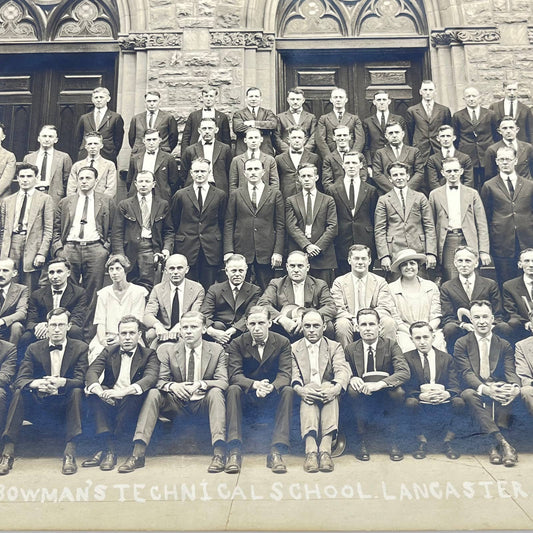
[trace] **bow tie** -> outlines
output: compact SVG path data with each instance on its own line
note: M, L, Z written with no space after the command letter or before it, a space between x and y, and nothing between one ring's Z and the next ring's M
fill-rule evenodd
M146 152L150 155L154 155L155 153L155 151L148 151Z
M252 343L252 346L264 347L266 343L265 341L255 341L255 339Z
M451 190L458 190L459 186L458 188L458 185L450 185L449 188Z
M52 293L54 296L57 295L62 295L63 293L63 291L59 290L53 290Z
M204 145L212 145L213 143L213 141L204 141Z
M49 351L51 352L56 350L61 351L63 347L63 345L61 344L57 345L49 345Z
M121 349L120 354L122 356L124 355L129 357L131 358L132 357L134 352L132 351L122 351Z
M302 154L303 152L303 150L291 150L291 153L294 154Z

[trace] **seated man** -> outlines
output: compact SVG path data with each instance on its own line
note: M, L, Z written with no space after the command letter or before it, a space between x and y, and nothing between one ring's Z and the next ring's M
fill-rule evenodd
M220 283L216 283L209 288L199 311L206 317L207 333L214 341L224 345L230 342L230 340L246 331L246 316L250 307L256 305L261 293L260 287L245 281L247 266L245 257L239 254L233 254L226 262L225 271L228 279Z
M351 272L335 279L331 292L337 311L335 325L335 338L344 348L354 340L359 338L356 316L359 309L369 307L375 309L379 316L380 334L384 337L395 341L397 329L400 319L392 294L384 278L369 272L369 268L372 261L370 248L360 244L354 244L348 250L348 262L351 267Z
M533 416L533 335L516 343L515 350L515 356L516 372L521 382L521 397L529 413ZM529 315L529 322L533 324L533 310Z
M410 329L411 338L416 349L403 354L410 370L410 378L405 385L406 398L405 405L411 416L411 422L412 434L417 436L418 446L413 455L415 459L422 459L426 457L427 451L427 440L425 432L435 428L439 431L446 430L442 448L446 457L453 460L458 459L460 455L451 444L455 436L454 429L457 416L461 413L465 406L464 401L459 397L460 391L459 384L453 358L447 353L432 347L435 338L433 329L429 323L421 321L411 324Z
M332 472L334 467L331 457L331 451L333 438L338 429L339 407L339 396L347 388L351 373L341 345L324 337L325 324L321 314L313 308L305 311L302 317L302 327L304 338L292 344L292 386L301 399L300 408L300 418L301 434L305 444L305 452L304 471L309 472Z
M24 331L24 324L26 320L28 307L28 287L11 281L17 276L14 260L10 259L4 259L0 261L0 339L6 340L13 344L17 345Z
M118 344L106 347L88 368L86 379L86 389L96 426L96 434L100 442L99 449L93 457L81 463L83 467L99 467L104 471L113 470L117 460L115 446L117 437L127 433L131 425L136 423L139 412L147 395L147 391L156 385L160 364L155 351L139 344L141 336L141 322L131 314L121 318L118 326L119 340ZM144 456L133 462L131 456L126 462L132 470L144 466Z
M146 333L146 340L155 348L159 342L176 341L179 334L179 324L182 314L190 310L199 311L204 298L204 289L200 284L185 278L189 268L186 257L179 254L174 254L167 259L165 266L165 272L168 278L153 287L145 311L143 322L148 329Z
M228 348L228 366L229 386L226 399L228 456L224 472L234 474L240 472L242 459L242 425L243 403L261 410L275 415L274 429L272 436L270 453L267 457L267 466L275 473L285 473L287 469L282 457L289 447L290 423L293 400L293 390L290 386L291 372L291 347L287 339L269 330L272 324L268 308L257 305L251 308L247 317L248 331L231 342Z
M63 460L62 473L68 475L76 473L77 467L75 459L76 441L82 432L82 409L83 385L88 364L87 360L88 346L84 342L66 337L71 324L69 311L63 307L56 307L47 314L47 337L31 345L26 352L14 383L14 394L8 411L6 427L1 439L4 445L0 465L0 475L6 475L13 466L15 446L23 420L29 420L35 424L40 423L46 427L53 427L56 435L60 427L66 426L64 455Z
M508 428L511 414L511 404L520 394L520 380L515 371L515 360L513 350L510 344L493 333L492 326L494 319L491 303L487 300L475 300L469 305L473 331L458 340L455 346L454 358L463 391L461 395L474 417L478 421L482 431L490 436L494 444L488 456L491 464L503 464L507 467L514 466L518 460L516 451L504 437L500 428Z
M16 374L16 369L17 357L16 346L9 342L0 339L0 431L4 432L8 407L8 399L11 393L10 388L13 380Z
M404 455L398 446L396 432L396 419L400 408L403 404L405 393L402 386L410 377L409 368L398 344L392 340L379 337L379 315L375 309L362 307L357 311L357 326L362 339L348 345L345 349L345 354L353 375L350 380L348 394L355 416L359 441L359 447L355 456L362 461L368 461L370 457L366 446L367 420L383 420L387 414L389 436L391 440L390 457L391 461L401 461Z
M259 298L258 305L268 307L274 325L272 329L294 341L302 336L301 317L302 310L306 308L313 308L318 310L323 317L326 325L326 335L332 339L333 333L332 321L336 312L335 306L327 284L323 281L308 275L310 267L307 255L301 251L294 251L289 254L286 265L287 275L281 278L273 279L267 287L263 295Z
M132 455L117 469L121 473L129 473L140 467L144 466L146 449L150 442L159 415L172 419L185 414L196 416L208 414L214 453L208 469L210 473L224 472L225 462L225 446L226 418L224 392L228 387L226 354L221 346L215 343L202 340L202 335L205 331L205 317L197 311L189 311L183 315L180 326L182 338L175 344L167 343L160 346L157 352L161 365L156 388L149 390L139 415L133 441L134 445Z

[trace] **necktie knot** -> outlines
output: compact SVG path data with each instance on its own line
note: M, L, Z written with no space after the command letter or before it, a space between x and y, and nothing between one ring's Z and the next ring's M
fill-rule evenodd
M61 351L63 347L62 343L57 345L49 345L49 351L51 352L56 350Z

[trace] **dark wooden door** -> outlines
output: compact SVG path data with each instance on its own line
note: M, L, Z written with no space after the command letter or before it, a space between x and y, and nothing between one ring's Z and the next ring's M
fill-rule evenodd
M75 128L79 116L91 109L91 91L98 86L106 86L113 96L109 107L115 109L116 79L116 67L117 55L112 53L86 54L59 54L36 54L6 55L0 56L0 121L6 125L7 134L4 146L15 153L18 161L22 160L25 154L38 148L37 138L40 128L45 124L53 124L58 128L59 140L56 146L58 150L67 151L75 161L78 150L75 138Z

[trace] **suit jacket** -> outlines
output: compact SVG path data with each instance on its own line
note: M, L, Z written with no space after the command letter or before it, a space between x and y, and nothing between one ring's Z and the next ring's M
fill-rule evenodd
M273 144L273 139L278 123L275 114L269 109L258 107L256 111L257 115L257 119L255 119L255 127L260 130L264 140L260 146L260 151L273 157L276 153ZM245 121L254 120L254 117L248 108L248 106L235 112L232 119L233 131L237 137L236 144L235 154L239 155L247 151L247 147L244 142L245 134L249 127L244 124Z
M170 202L172 195L179 187L179 180L177 163L174 157L166 152L158 149L154 170L155 185L154 190L156 195ZM127 185L129 192L129 197L137 193L134 181L138 173L142 170L144 157L144 152L131 156L127 179Z
M84 147L85 143L84 137L86 133L96 131L102 135L103 141L103 147L100 153L103 157L112 161L116 164L117 156L122 146L124 134L124 122L122 117L117 113L108 109L101 120L98 128L96 128L94 117L94 110L81 116L78 122L75 135L80 148L78 156L78 160L84 159L88 155Z
M199 141L199 134L198 130L200 126L202 118L203 109L199 109L190 113L188 117L182 134L180 154L183 156L187 148ZM216 140L231 147L231 136L228 116L224 113L215 109L215 123L219 130L216 135Z
M95 191L109 196L115 198L117 190L117 170L115 164L111 161L102 157L95 160L94 166L98 173L98 179L95 187ZM86 158L78 161L72 166L67 183L66 196L74 194L78 192L78 173L81 168L90 166L90 159Z
M98 382L103 371L104 377L101 384L104 389L109 389L114 387L119 376L121 365L120 344L115 344L104 349L88 368L86 376L86 386L89 387L93 384ZM138 345L132 356L130 375L131 384L137 384L145 392L156 385L159 375L160 363L155 350Z
M429 202L423 194L405 187L405 201L406 209L404 214L400 201L394 189L378 199L375 215L375 236L378 259L388 256L394 260L398 252L406 248L410 248L420 253L437 255L437 246L435 228Z
M25 323L28 312L28 305L29 291L27 287L21 284L11 282L10 286L6 295L4 303L0 308L0 317L5 323L6 327L10 327L15 322Z
M326 282L317 278L307 275L304 287L304 307L318 310L323 315L325 323L326 322L334 319L336 312L335 304L332 297ZM276 278L271 281L258 301L258 305L264 306L268 307L272 319L276 319L281 314L281 310L286 306L291 304L295 304L294 292L291 279L287 275L281 278Z
M408 185L411 189L421 192L425 192L426 188L424 169L425 161L419 149L403 144L400 154L400 158L397 159L390 144L376 151L372 165L373 171L372 180L378 190L381 194L388 192L393 188L393 186L388 176L387 169L391 163L398 161L408 165L410 178Z
M260 198L256 210L253 208L247 185L235 190L230 195L226 213L224 229L224 255L228 253L236 253L244 255L248 264L256 261L261 264L270 264L273 252L283 256L284 248L285 226L285 210L281 192L266 185Z
M87 295L85 290L69 281L63 294L60 301L60 306L66 308L71 314L70 320L71 324L81 327L85 324L87 313ZM53 299L51 286L48 285L34 291L30 296L27 319L26 330L33 330L38 323L46 322L46 314L53 309Z
M153 129L158 130L161 140L159 148L166 152L172 152L177 145L178 141L178 132L177 123L174 117L171 113L159 109L157 115ZM145 132L148 128L147 121L147 110L135 115L130 122L128 137L129 144L132 149L132 154L136 154L145 150L143 141Z
M345 357L344 351L339 343L331 340L323 336L319 343L319 352L318 359L319 373L322 383L327 382L334 382L340 384L343 390L347 389L352 372L349 365ZM297 384L303 386L311 383L311 369L308 350L305 339L300 339L292 344L292 374L291 385L294 386Z
M210 286L206 294L200 310L206 318L206 322L208 327L216 321L224 323L227 328L232 327L243 333L246 329L246 317L249 309L256 304L261 294L261 289L255 285L247 282L243 283L235 301L229 281L227 280Z
M159 378L155 387L160 390L168 390L168 386L174 382L181 383L186 381L186 350L185 342L181 339L176 343L164 343L158 349L157 355L160 362ZM215 387L225 391L228 386L227 363L227 354L222 346L214 342L203 340L202 343L201 366L201 379L206 383L208 390Z
M511 199L507 186L499 175L484 183L482 188L481 195L487 217L492 255L499 257L515 257L515 239L518 238L520 249L533 247L533 182L522 178L518 177L513 198Z
M321 249L321 253L315 257L309 257L310 266L314 269L332 269L337 267L334 245L334 241L338 231L335 201L329 196L317 191L313 208L311 234L309 238L305 235L306 225L306 204L304 198L304 194L300 193L290 197L286 201L286 224L289 241L289 252L296 250L304 250L310 244L314 244Z
M515 120L520 130L518 133L518 139L522 141L530 143L533 142L533 115L528 106L519 101L515 101ZM501 120L505 115L504 99L491 104L489 107L495 114L497 124L499 124ZM501 140L501 135L498 133L495 140Z
M60 371L60 377L66 378L66 383L64 387L59 388L58 392L61 394L65 393L75 388L82 388L83 386L88 366L88 345L81 341L73 339L67 337L65 348ZM14 388L19 389L25 389L35 379L40 379L51 374L51 361L49 347L49 339L44 339L31 344L27 349L21 364L14 383Z
M435 361L436 365L435 374L435 383L443 385L452 397L458 396L461 391L458 380L457 372L455 368L453 357L449 354L443 351L433 348L435 355ZM406 397L418 397L421 385L425 383L423 368L418 350L413 350L403 354L410 371L410 377L404 386L406 393Z
M454 358L461 385L463 389L469 388L477 390L480 385L492 382L503 381L508 383L520 385L520 380L515 370L515 360L513 348L506 340L502 339L496 335L492 334L489 353L490 376L487 380L483 380L480 376L480 357L478 344L474 332L471 332L457 340L454 350Z
M229 192L231 193L236 189L245 186L247 182L244 172L244 165L248 158L247 152L246 152L234 157L231 162L229 176ZM274 189L280 189L278 171L274 157L260 151L259 159L262 161L264 170L263 182Z
M17 354L16 346L4 340L0 340L0 388L7 389L15 376L16 372Z
M295 167L288 151L286 150L275 157L279 179L279 185L283 198L285 199L301 191L301 185L298 178L298 169ZM321 173L321 164L319 156L305 149L303 150L300 161L300 166L307 163L314 164L317 168L320 176Z
M515 344L515 358L516 372L521 382L522 387L533 385L533 337L529 337Z
M533 175L533 145L523 141L517 140L517 151L516 155L517 159L517 163L515 169L516 173L523 178L531 180ZM494 144L490 145L486 150L484 160L485 174L488 177L493 177L499 174L499 169L496 163L497 149L507 146L502 139Z
M288 136L290 128L296 126L292 113L288 110L277 115L277 127L274 136L276 150L277 148L278 153L286 152L289 148ZM315 138L315 131L317 124L317 120L314 114L313 114L302 109L298 125L300 127L305 131L307 139L304 148L310 152L314 152L316 147Z
M474 285L471 298L469 299L458 276L442 284L441 289L441 299L442 321L443 326L449 323L460 324L457 315L457 311L460 307L469 309L471 300L489 300L492 306L495 322L501 322L503 314L501 297L498 285L495 281L481 276L476 273Z
M533 308L533 302L530 294L525 284L523 275L504 282L502 290L503 296L503 306L505 314L505 318L510 326L514 328L523 327L529 320L529 310L524 300L526 299L530 308Z
M262 358L260 357L257 346L253 346L251 333L247 332L233 340L228 347L228 372L230 385L238 385L246 392L250 392L253 382L267 379L274 387L278 394L282 388L290 385L292 364L291 355L291 346L289 340L279 334L269 331Z
M216 187L210 186L200 214L197 196L194 192L194 187L190 185L176 193L171 200L169 214L170 222L169 224L174 234L173 250L177 253L183 253L187 258L190 265L196 263L200 249L202 249L209 265L222 265L222 240L227 201L226 193Z
M214 180L216 186L227 194L229 190L229 176L231 163L233 158L231 148L227 145L215 139L213 146L213 158L211 168ZM189 174L192 163L196 158L204 158L204 146L200 141L187 147L181 158L181 171L182 175L181 182L187 186L192 184L192 180Z
M62 249L67 240L74 218L79 195L75 194L67 197L61 200L55 211L53 236L51 249L53 256L57 254L58 250ZM95 221L97 230L103 245L109 250L111 246L111 231L115 217L116 207L113 199L106 195L94 192L94 201Z
M445 184L446 180L442 173L442 167L443 155L441 149L429 157L426 167L428 188L431 191ZM453 157L457 158L464 171L461 177L461 183L469 187L474 187L474 182L472 161L469 156L455 149Z
M36 271L33 262L37 254L47 257L52 239L54 210L52 198L45 193L35 190L32 195L28 216L27 231L24 248L23 259L23 272L29 272ZM18 192L4 199L0 205L0 259L8 258L11 249L12 233L17 227L19 214L16 210L16 203Z
M371 249L373 258L375 255L374 224L374 215L378 197L377 190L366 182L361 180L358 197L355 201L355 207L353 215L350 207L349 200L343 180L335 184L329 189L329 193L334 199L336 206L338 229L335 245L337 256L337 260L346 260L348 256L348 250L352 244L363 244L367 246Z
M391 388L398 387L406 383L410 376L409 367L398 344L390 339L379 337L377 343L375 354L375 371L387 372L389 376L382 380ZM345 349L345 353L346 359L351 367L352 375L363 378L364 372L364 349L363 342L361 339L348 345Z
M0 144L0 199L11 193L11 187L16 169L16 158L14 154L4 148Z
M72 166L72 161L69 155L54 148L52 160L51 173L48 177L49 185L48 193L51 197L55 208L61 198L65 197L65 190ZM22 161L36 165L39 152L38 150L26 155Z
M456 112L452 118L452 124L454 128L456 139L455 143L459 151L469 156L474 167L482 167L486 149L495 142L499 135L497 131L498 125L498 121L496 116L492 110L481 107L478 118L478 122L475 126L471 120L467 107Z
M352 136L350 148L362 153L365 145L365 135L362 123L358 116L345 111L340 122L334 110L321 116L318 121L317 127L315 131L315 140L318 152L320 156L323 160L332 152L336 150L336 145L333 139L335 128L340 125L348 127Z
M367 166L371 166L376 152L380 149L386 146L388 142L385 137L385 133L381 128L381 126L376 114L374 114L364 119L362 123L365 135L365 146L363 152L366 158ZM405 121L401 116L389 113L388 121L395 121L399 123L407 134L407 132Z
M142 214L137 194L134 196L123 200L118 204L117 215L113 225L111 239L113 253L126 255L132 264L137 263L139 246L142 230ZM173 240L173 231L167 220L169 209L168 202L156 196L152 196L152 202L150 216L151 239L154 253L160 253L163 249L172 250Z
M343 157L335 147L323 160L322 165L322 177L321 181L323 190L326 194L330 194L330 190L333 185L342 181L344 177L345 173L343 166ZM362 168L359 174L363 175Z
M479 252L490 253L489 239L487 222L484 207L478 192L472 188L459 185L460 199L461 225L464 237L468 246ZM443 251L449 225L449 209L446 189L446 185L431 191L429 198L429 203L432 212L436 230L438 253L439 260L442 261Z
M424 162L426 162L430 155L437 152L440 148L437 138L439 127L445 124L451 125L452 120L451 113L449 108L434 101L432 115L429 119L421 102L408 108L405 116L409 138L409 144L418 148L420 152Z
M151 328L157 323L161 324L166 330L170 329L171 325L172 304L171 299L172 290L170 281L163 281L153 287L146 306L143 321L146 327ZM183 314L189 311L199 311L203 301L205 292L201 284L190 280L186 278L184 281L184 287L183 302L181 312Z

